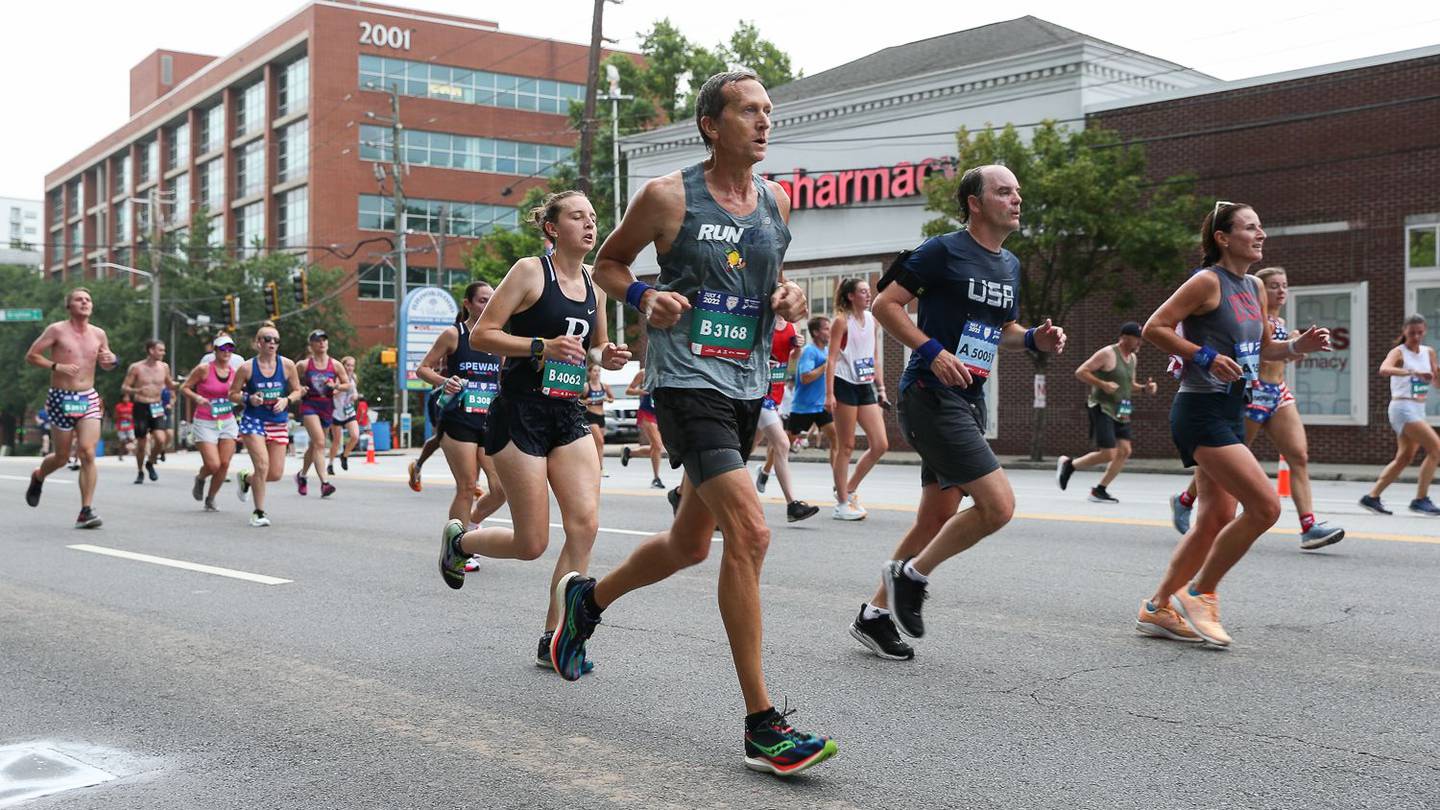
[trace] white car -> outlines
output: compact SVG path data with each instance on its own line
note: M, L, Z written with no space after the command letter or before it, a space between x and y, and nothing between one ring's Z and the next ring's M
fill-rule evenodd
M639 399L626 394L626 389L639 371L641 365L636 361L630 361L620 370L601 370L601 381L611 393L614 398L613 402L605 403L606 425L604 431L606 441L622 442L638 439L639 435L636 421Z

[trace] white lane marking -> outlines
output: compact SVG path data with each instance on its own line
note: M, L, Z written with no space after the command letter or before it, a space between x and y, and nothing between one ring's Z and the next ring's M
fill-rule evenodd
M258 583L265 585L278 585L292 582L292 580L196 563L86 544L75 544L66 546L71 549L136 561L144 562Z
M24 482L28 484L31 479L28 475L24 476L0 475L0 480L8 480ZM59 478L51 476L44 479L45 483L51 483L51 482L68 484L75 483L75 479Z
M633 530L615 529L600 527L597 531L634 536L648 537L658 533L654 531L641 531ZM513 525L513 521L508 519L490 517L485 520L490 521L508 523ZM563 529L563 524L553 523L547 524L552 528ZM722 542L722 538L718 534L712 538L712 543L717 543Z

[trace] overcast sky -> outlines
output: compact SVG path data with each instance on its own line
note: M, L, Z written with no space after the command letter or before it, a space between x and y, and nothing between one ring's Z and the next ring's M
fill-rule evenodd
M791 54L795 67L810 75L890 46L1030 14L1116 44L1170 60L1224 79L1237 79L1440 43L1440 3L1375 0L1365 3L1285 0L1253 2L1087 2L1044 0L981 4L910 0L859 2L844 0L733 0L728 3L629 0L606 8L605 32L624 48L638 48L638 33L666 15L691 39L710 46L728 36L739 19L754 20L763 35ZM302 7L298 0L248 0L243 3L198 3L175 0L124 0L114 3L18 2L6 13L11 34L0 60L8 79L6 145L0 163L0 196L42 197L44 175L125 122L128 112L128 70L157 47L225 56L258 33ZM502 3L479 0L390 0L390 4L494 20L504 31L588 43L592 0Z

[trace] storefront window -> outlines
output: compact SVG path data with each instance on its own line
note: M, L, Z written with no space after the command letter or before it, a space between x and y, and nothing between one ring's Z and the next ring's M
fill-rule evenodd
M1440 231L1440 226L1434 225L1424 225L1407 228L1407 269L1432 269L1440 267L1440 257L1437 253L1437 232Z
M1367 425L1369 420L1367 404L1368 386L1373 370L1368 368L1368 283L1360 282L1355 284L1291 287L1285 314L1287 322L1296 332L1312 324L1331 328L1334 352L1313 354L1287 366L1287 378L1303 421L1308 424L1351 425Z

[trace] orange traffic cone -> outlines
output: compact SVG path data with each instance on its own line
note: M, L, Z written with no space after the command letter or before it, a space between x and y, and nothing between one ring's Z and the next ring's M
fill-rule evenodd
M373 438L367 444L366 457L365 464L369 464L372 465L377 463L376 461Z
M1277 495L1282 498L1291 496L1291 473L1289 467L1282 454L1279 457L1277 476Z

